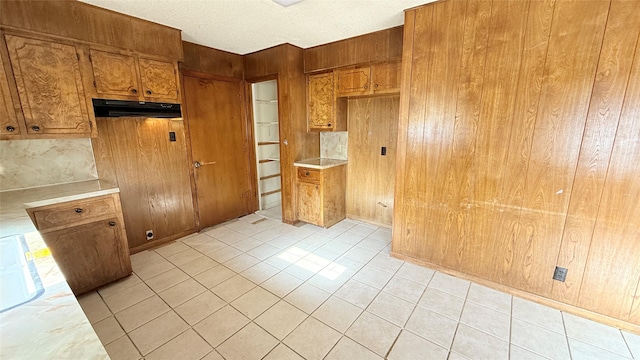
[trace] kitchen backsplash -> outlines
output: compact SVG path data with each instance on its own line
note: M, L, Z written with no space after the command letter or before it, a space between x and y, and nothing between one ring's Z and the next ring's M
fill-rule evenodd
M96 179L97 175L95 161L90 139L40 139L36 140L18 140L0 141L0 191L19 189L55 184Z
M336 159L347 160L348 138L348 132L344 131L345 132L324 132L320 134L321 158L329 158Z

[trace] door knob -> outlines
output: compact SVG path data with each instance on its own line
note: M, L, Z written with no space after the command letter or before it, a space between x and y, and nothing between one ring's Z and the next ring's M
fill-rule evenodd
M194 162L194 167L197 168L201 167L202 165L199 161L195 161L197 162Z

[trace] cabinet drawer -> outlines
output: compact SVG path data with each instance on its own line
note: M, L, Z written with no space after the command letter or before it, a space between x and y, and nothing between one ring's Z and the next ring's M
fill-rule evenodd
M320 170L316 169L304 168L298 168L298 179L301 181L319 183L321 174Z
M109 196L92 199L82 200L65 203L48 208L36 209L33 213L33 218L39 231L63 225L70 225L81 222L87 219L116 213L116 209L113 197Z

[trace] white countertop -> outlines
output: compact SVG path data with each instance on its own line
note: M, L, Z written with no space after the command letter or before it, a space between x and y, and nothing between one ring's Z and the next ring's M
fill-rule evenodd
M16 257L2 256L0 262L0 275L2 275L2 289L0 296L4 297L19 292L26 292L33 295L27 296L31 301L16 306L0 313L0 359L110 359L42 239L25 211L25 204L29 207L41 206L113 193L120 190L113 184L98 180L72 183L20 190L0 192L0 235L3 239L3 249L15 250ZM4 238L10 235L24 235L24 241L15 236Z
M324 169L343 165L347 164L347 160L336 159L324 158L311 158L309 159L299 160L294 162L294 166L301 167L311 168L316 169Z

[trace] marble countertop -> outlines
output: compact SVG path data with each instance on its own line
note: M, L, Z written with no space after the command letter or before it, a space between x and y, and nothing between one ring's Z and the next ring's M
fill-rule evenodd
M311 168L316 169L324 169L343 165L347 164L347 160L334 159L326 158L311 158L309 159L299 160L294 162L294 166L301 167Z
M0 263L0 274L2 278L2 290L0 296L4 306L8 297L24 291L30 301L16 305L0 313L0 358L5 359L110 359L41 237L25 211L25 207L42 206L117 192L120 190L113 184L98 180L87 181L20 190L0 192L0 235L3 250L10 249L17 256L2 256Z

